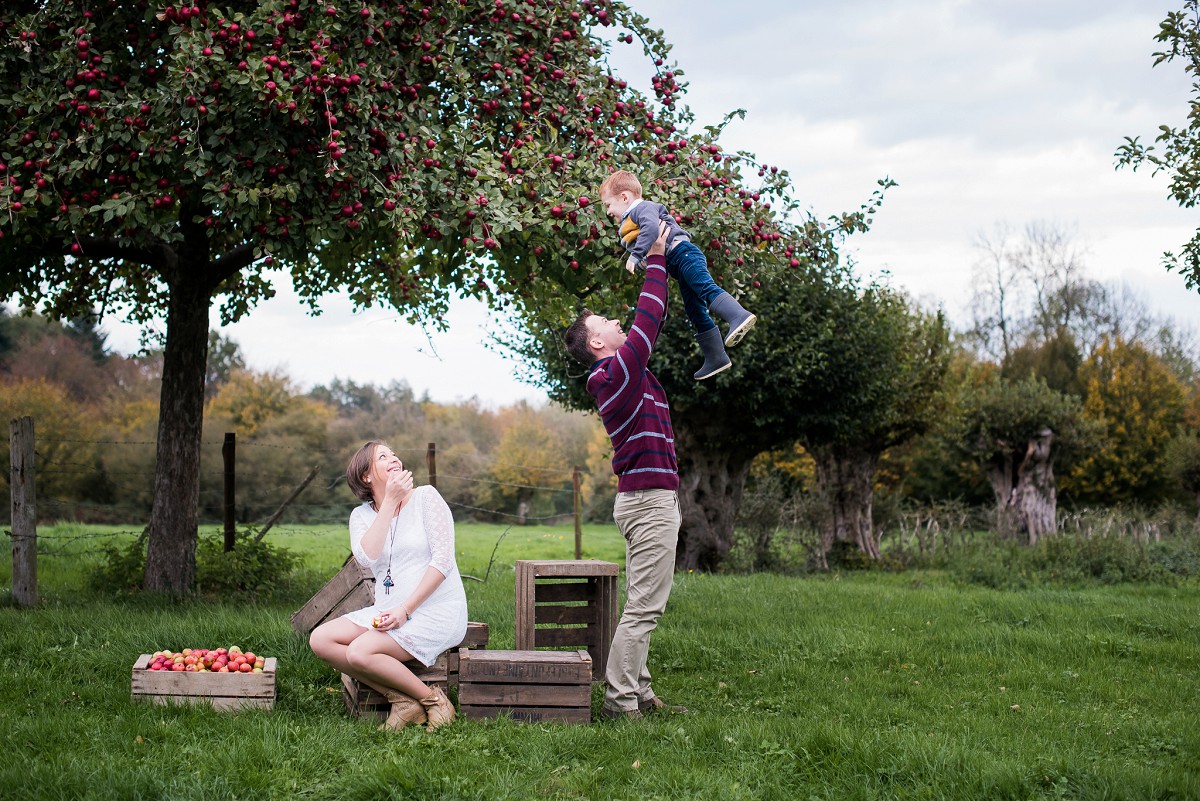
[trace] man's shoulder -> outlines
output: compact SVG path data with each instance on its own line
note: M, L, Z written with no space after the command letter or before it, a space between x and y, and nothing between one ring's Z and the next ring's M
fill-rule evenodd
M593 382L598 376L606 372L607 368L613 357L609 356L595 360L589 368L585 382L590 389Z

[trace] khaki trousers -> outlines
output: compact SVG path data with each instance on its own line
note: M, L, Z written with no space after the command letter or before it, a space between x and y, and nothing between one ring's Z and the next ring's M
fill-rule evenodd
M606 690L604 708L613 711L636 711L638 703L654 697L647 665L650 636L665 609L672 586L678 536L681 520L676 492L662 488L618 493L614 508L614 519L626 541L626 603L615 633L606 665Z

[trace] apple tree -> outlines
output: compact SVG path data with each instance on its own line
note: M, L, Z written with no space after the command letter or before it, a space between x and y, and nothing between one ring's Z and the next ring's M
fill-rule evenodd
M709 199L708 213L723 220L722 248L730 260L730 276L746 265L743 249L763 247L786 257L809 244L784 240L761 211L770 201L729 184L711 131L686 132L691 117L677 101L685 87L660 33L625 5L607 0L350 0L108 1L14 0L0 10L0 296L58 317L119 314L135 322L165 319L165 345L145 588L177 594L190 590L194 576L199 460L210 308L217 306L224 322L236 320L273 293L273 282L282 270L312 308L323 294L347 289L355 304L390 303L413 319L440 326L448 299L457 294L528 303L616 276L617 264L593 271L601 221L587 195L614 164L642 164L659 171L646 180L670 182L668 171L687 160L697 179L678 191ZM608 68L605 54L620 43L644 48L653 95L638 93Z
M1181 10L1168 12L1155 38L1164 48L1153 54L1154 65L1179 60L1192 81L1192 96L1187 101L1187 122L1181 127L1162 125L1152 145L1143 143L1139 136L1127 137L1116 153L1118 167L1129 167L1135 170L1140 166L1147 166L1156 174L1163 170L1170 175L1169 195L1183 208L1193 208L1200 200L1200 173L1195 169L1196 151L1200 143L1200 0L1184 0ZM1168 252L1163 255L1163 265L1169 270L1178 270L1189 288L1200 289L1200 230L1177 253Z

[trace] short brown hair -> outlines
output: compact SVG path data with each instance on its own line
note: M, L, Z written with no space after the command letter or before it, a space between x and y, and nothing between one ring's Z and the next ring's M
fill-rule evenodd
M374 460L377 448L386 444L381 441L377 440L370 440L358 449L349 462L346 469L347 484L356 497L367 502L373 502L374 498L370 484L363 478L369 471Z
M617 170L607 177L599 189L599 194L602 198L608 195L615 195L625 191L630 192L632 196L639 198L642 196L642 187L636 176L625 170Z
M585 308L567 329L565 335L566 346L569 353L584 365L589 366L594 362L596 358L589 344L590 334L587 325L587 319L595 314Z

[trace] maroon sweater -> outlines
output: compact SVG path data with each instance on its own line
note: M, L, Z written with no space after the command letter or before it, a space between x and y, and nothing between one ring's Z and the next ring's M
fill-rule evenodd
M618 492L647 489L677 490L679 483L678 470L670 412L665 392L646 365L662 325L667 299L667 277L664 255L655 255L648 258L646 276L631 328L624 343L614 356L595 361L587 381L587 390L597 401L600 415L614 449L612 468L618 479Z

